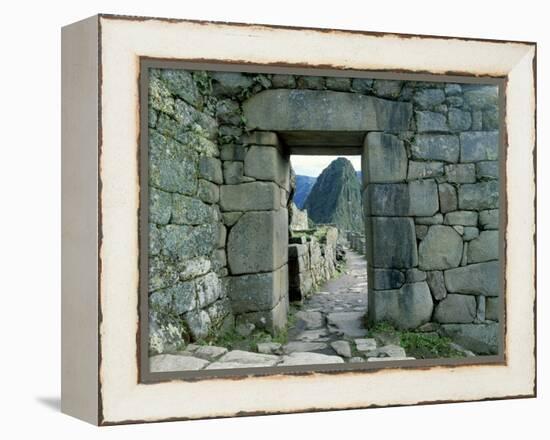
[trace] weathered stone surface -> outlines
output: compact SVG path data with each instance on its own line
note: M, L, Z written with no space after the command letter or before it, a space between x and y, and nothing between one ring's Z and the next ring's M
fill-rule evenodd
M427 111L416 111L415 114L417 131L421 133L422 132L449 132L449 128L447 125L447 121L445 115L437 112Z
M459 208L467 210L469 209L478 210L498 208L499 202L499 183L495 180L471 184L467 184L461 185L458 191Z
M453 227L462 237L464 233L464 226L460 225L454 225Z
M251 145L246 154L244 164L244 175L252 177L261 180L267 180L275 182L285 189L289 189L289 177L290 163L288 159L282 156L278 149L274 147L260 146Z
M415 232L413 220L409 218L389 217L375 217L371 219L372 225L373 259L373 266L377 268L407 268L416 266L418 263L418 257Z
M221 161L217 158L202 156L199 161L199 172L201 176L205 179L219 184L223 184L223 177Z
M498 86L490 85L462 85L464 100L471 108L476 110L494 107L498 105Z
M380 131L387 130L396 131L407 130L412 111L411 104L384 100L358 94L329 91L295 90L274 89L260 92L243 103L243 110L249 129L275 130L348 131Z
M420 240L424 239L427 234L428 230L428 225L418 224L415 225L416 238L419 240Z
M373 350L377 348L377 344L375 339L373 338L366 338L362 339L355 339L354 341L356 345L356 349L359 351L364 352Z
M438 301L443 299L447 296L447 292L445 284L444 276L442 271L428 271L427 274L427 282L430 289L432 295L434 299Z
M374 279L373 288L380 290L384 290L400 288L404 284L405 280L405 275L401 271L393 269L374 269Z
M496 230L490 230L486 231L482 231L478 237L470 242L468 248L468 262L471 263L483 262L498 259L499 253L499 232Z
M476 226L478 218L478 213L474 211L454 211L446 214L444 223L448 225Z
M276 132L264 131L256 131L244 134L241 138L243 144L250 145L261 145L274 146L274 147L281 146ZM244 160L244 155L242 159L234 159L237 160Z
M494 108L487 109L482 112L482 124L483 130L498 130L500 127L500 116L498 107Z
M223 212L222 215L223 221L225 225L230 226L234 225L243 214L243 212Z
M446 324L441 327L444 333L461 345L473 351L478 354L498 354L498 346L499 324Z
M487 297L486 300L486 305L485 316L486 320L499 321L500 309L500 299L498 298Z
M410 207L409 187L407 184L395 183L386 183L384 184L369 184L367 190L367 199L368 207L371 215L380 216L405 216L409 215Z
M241 183L245 183L243 182L244 170L244 166L243 162L239 161L224 161L223 166L223 170L224 180L225 184L230 185L235 185Z
M441 161L453 163L458 161L460 149L458 137L454 135L442 134L418 134L415 138L411 146L411 151L413 159L430 160Z
M419 107L424 109L431 108L437 105L442 104L445 100L445 94L442 89L426 88L424 89L418 89L415 94L413 98L413 102Z
M499 209L493 209L491 210L487 210L479 212L479 222L483 229L487 230L494 229L498 229L499 225Z
M456 210L458 206L458 201L456 192L455 187L451 185L446 183L438 184L439 196L439 205L441 213L445 213Z
M236 363L241 364L245 367L251 364L261 364L265 366L273 366L278 362L279 358L274 355L263 354L239 350L232 350L221 357L218 361L220 363Z
M492 296L499 296L499 263L495 261L472 264L466 266L448 270L444 272L446 286L449 292L458 293Z
M244 145L226 144L221 147L220 158L223 161L244 161L244 159L247 149Z
M396 99L399 96L403 83L402 81L392 80L374 80L373 87L373 93L379 97Z
M474 164L452 164L445 166L445 172L448 182L453 183L476 183L476 170Z
M335 341L330 344L331 346L337 354L343 357L347 358L351 358L352 354L351 347L348 341L340 340L339 341Z
M460 153L461 162L493 161L498 159L499 136L498 131L492 131L488 132L466 132L460 133L461 155Z
M273 272L260 273L238 276L232 276L228 278L228 295L231 300L232 309L235 314L264 310L270 310L277 305L282 298L288 294L288 271L286 265L281 268Z
M363 325L364 316L364 312L334 312L327 315L327 320L329 327L335 328L345 336L355 338L365 336L367 332Z
M275 211L261 211L245 213L231 229L227 241L228 263L232 274L240 274L272 271L279 268L288 261L288 221L286 208Z
M435 215L427 217L416 217L414 222L418 225L435 225L442 224L443 222L443 215L439 213L436 213Z
M384 321L389 321L397 327L405 329L415 328L430 320L433 308L433 303L429 288L426 282L419 282L421 283L406 284L397 290L373 291L374 297L374 302L373 319L375 322Z
M218 277L213 271L201 277L196 279L195 282L196 296L198 301L199 307L203 308L217 300L222 294L222 287L221 282Z
M211 326L211 320L209 314L204 310L193 310L184 315L191 334L195 340L200 340L205 338L209 335Z
M465 226L464 229L463 240L465 241L469 241L474 239L478 237L479 235L479 230L477 227L469 226Z
M282 354L282 345L279 343L269 342L266 342L262 343L258 343L257 345L257 349L259 353L266 354Z
M276 74L272 76L272 83L273 87L278 88L292 88L296 87L296 81L294 76L292 75L280 74Z
M200 346L193 351L193 356L210 361L213 361L228 352L228 349L224 347L212 346L204 345L206 346Z
M213 72L210 74L213 79L213 90L216 95L231 97L238 94L252 86L253 82L252 78L242 73L234 72Z
M449 128L454 131L462 131L469 130L472 124L472 120L471 113L455 108L451 108L448 113L448 120Z
M152 356L149 360L150 372L169 372L176 371L199 370L205 367L209 362L205 360L190 356L185 355L163 354Z
M200 179L198 183L198 190L197 194L200 199L204 202L211 204L217 203L219 200L219 186L206 180Z
M435 307L434 320L440 323L472 323L476 315L476 300L474 296L470 295L449 294Z
M475 163L476 169L476 174L478 179L499 179L499 161L483 161Z
M166 224L169 222L171 214L171 194L167 192L155 189L156 188L149 188L149 221L153 223L160 224Z
M419 246L419 268L423 270L439 270L451 268L459 266L462 255L462 237L451 227L439 225L434 225L429 228L427 236L422 241Z
M486 301L486 297L484 296L477 296L475 297L477 304L477 306L476 317L474 322L481 322L485 320Z
M175 101L166 83L158 75L151 75L149 81L149 106L154 109L173 116Z
M283 356L282 362L277 365L281 367L288 366L310 365L323 364L337 364L344 363L344 361L341 357L310 352L294 352L287 356Z
M335 77L330 77L326 78L326 87L329 89L339 91L348 91L351 87L351 79L349 78Z
M220 204L222 211L248 211L275 210L280 207L280 193L279 188L275 183L269 182L250 182L237 185L224 185L220 187Z
M352 90L353 90L360 93L367 93L372 91L372 89L374 81L373 79L361 78L353 78L352 81Z
M295 341L291 341L283 346L283 353L288 354L295 352L311 352L321 350L328 348L327 344L323 342L313 342Z
M217 224L206 224L201 226L175 225L167 225L160 229L161 238L163 245L161 253L167 257L185 259L209 254L216 248L217 228Z
M443 162L427 162L409 161L408 167L408 171L407 180L411 180L429 178L431 177L442 176L444 172Z
M316 329L321 328L324 324L324 320L323 316L320 312L312 311L298 311L295 316L297 321L297 327L302 327L306 329Z
M404 349L398 345L390 344L391 345L386 345L367 352L366 355L369 358L395 358L397 357L402 358L406 356L406 353Z
M437 212L439 208L438 189L436 182L433 180L423 180L419 181L413 181L408 183L409 197L409 215L416 216L431 216Z
M366 141L365 151L367 175L365 177L372 183L397 182L404 181L407 176L407 154L403 142L395 136L382 133L371 132L367 134Z
M196 84L190 72L182 69L160 69L159 71L162 78L162 81L168 90L174 95L179 97L192 105L202 105L202 98L199 92Z
M156 188L170 192L178 192L182 194L192 195L196 191L197 183L197 154L187 149L182 145L162 135L155 130L150 130L149 143L149 181L150 185Z
M426 272L420 270L416 268L411 268L413 269L408 269L406 273L406 283L414 283L424 281L426 280Z
M309 76L302 76L298 77L297 82L297 88L307 89L320 90L324 89L325 85L325 78L318 76L313 76L307 75Z
M482 111L477 110L473 110L475 111L472 111L472 123L471 130L477 131L482 130Z
M172 194L172 208L171 223L181 225L198 225L215 221L214 213L211 207L198 199L183 195L177 194Z
M255 327L259 329L264 329L272 333L279 331L285 328L288 318L288 310L289 308L288 297L285 296L273 309L261 311L245 313L237 316L236 321L237 325L244 323L249 323L254 324Z

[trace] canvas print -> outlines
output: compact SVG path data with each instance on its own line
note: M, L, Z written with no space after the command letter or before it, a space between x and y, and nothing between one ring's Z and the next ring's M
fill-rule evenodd
M151 373L253 368L375 363L424 359L457 359L502 354L501 333L502 290L499 227L499 162L500 140L499 91L497 85L393 80L353 77L209 71L170 67L148 69L147 147L147 317L148 338L145 342Z

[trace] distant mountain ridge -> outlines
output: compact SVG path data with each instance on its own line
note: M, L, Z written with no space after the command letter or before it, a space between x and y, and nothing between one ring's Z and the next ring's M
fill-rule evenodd
M317 179L317 177L306 176L302 175L296 175L296 187L293 199L294 203L298 206L298 208L302 209L307 198Z
M316 223L334 223L342 230L363 231L361 188L359 173L355 171L350 161L344 158L337 158L319 175L309 193L302 207L307 209L309 218ZM296 194L300 190L297 176Z

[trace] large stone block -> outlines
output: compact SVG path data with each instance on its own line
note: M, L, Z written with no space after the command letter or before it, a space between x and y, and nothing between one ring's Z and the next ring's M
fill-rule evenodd
M448 225L474 226L478 225L477 224L478 218L478 213L474 211L455 211L446 213L444 223Z
M185 259L209 254L216 248L218 224L206 224L194 227L186 225L167 225L161 228L160 231L162 246L161 253L167 257Z
M498 354L499 324L494 324L445 324L441 326L442 331L448 336L462 346L479 354Z
M486 298L486 305L485 316L486 320L499 321L500 309L500 300L498 297L494 298Z
M213 182L219 184L223 184L223 177L221 161L218 159L211 157L201 156L199 163L199 171L201 176L205 179Z
M462 162L492 161L498 159L499 135L499 131L491 131L489 132L466 132L460 133L460 137L461 153L460 157Z
M434 320L440 323L471 323L475 319L477 307L475 296L469 295L449 294L435 307Z
M415 111L417 132L450 132L445 115L437 112L425 111Z
M172 194L170 193L155 189L156 188L149 188L149 221L153 223L160 224L166 224L169 222L171 214L171 208Z
M436 182L433 180L421 180L419 181L415 181L409 182L408 188L409 190L409 215L416 216L432 216L438 211L439 207L438 188Z
M365 169L368 171L364 174L363 178L372 183L397 182L404 181L407 176L407 154L403 142L395 136L382 133L371 132L367 134L364 157L366 160Z
M433 162L413 161L409 161L408 168L407 180L411 180L428 178L433 177L442 176L444 172L444 167L442 162Z
M498 104L498 86L494 85L462 85L464 99L466 104L473 109L480 110L496 107Z
M214 211L210 206L198 199L183 195L177 194L172 194L172 208L171 223L176 224L198 225L215 221L216 219Z
M455 183L476 183L476 172L474 164L452 164L445 166L445 172L448 182Z
M483 161L475 163L476 169L476 174L478 179L499 179L499 161Z
M367 197L368 209L371 215L382 216L430 216L437 212L439 206L437 184L432 180L424 180L420 181L414 181L407 184L369 184L367 191Z
M418 265L418 257L414 223L412 219L399 217L371 217L372 227L372 240L373 266L377 268L409 268Z
M391 101L353 93L328 91L273 89L260 92L244 102L243 107L244 114L248 128L264 130L297 131L399 131L407 130L412 111L412 105L408 103Z
M288 257L288 216L286 208L276 211L246 212L230 230L227 242L227 254L230 271L233 275L240 274L273 271L287 263Z
M445 285L443 272L439 271L428 271L427 274L427 282L431 292L432 296L438 301L443 299L447 296L447 291Z
M469 263L475 263L493 260L497 260L499 255L499 232L496 230L487 230L480 233L479 237L471 241L468 246L467 254Z
M448 113L448 121L450 129L454 131L464 131L470 129L472 124L472 120L471 113L455 108L451 108Z
M495 180L491 181L483 182L472 184L467 184L461 185L458 191L458 196L459 208L465 210L471 209L474 210L480 210L498 208L499 204L499 185L498 181Z
M439 193L439 200L440 212L445 213L456 210L458 206L458 202L456 190L451 184L443 183L438 185Z
M231 301L231 306L234 313L239 314L250 312L272 310L288 293L288 266L286 265L273 272L262 273L238 276L232 276L228 278L228 294Z
M254 324L255 327L259 329L264 329L274 333L285 328L288 318L289 305L288 298L282 298L280 302L273 308L269 310L245 313L236 316L236 325L249 323Z
M479 221L481 226L486 230L499 229L499 209L493 209L491 210L487 210L479 212Z
M442 89L430 88L426 88L417 90L413 98L413 102L420 108L427 109L442 104L445 100L445 94Z
M429 228L428 233L419 246L419 267L423 270L440 270L447 269L459 266L462 255L463 245L461 236L452 227L440 225L434 225Z
M375 290L371 293L374 295L374 310L372 316L374 322L389 321L397 327L404 329L410 329L415 328L430 320L433 309L433 303L429 288L426 282L418 282L420 283L406 284L396 290Z
M249 148L244 160L244 175L261 180L267 180L275 182L288 191L289 185L290 163L288 157L283 157L279 150L274 147L260 146L252 145Z
M487 262L472 264L457 268L444 271L446 288L447 287L448 292L478 295L495 296L499 296L500 267L498 261Z
M279 188L275 183L269 182L251 182L235 185L224 185L220 187L220 206L223 211L251 211L274 210L280 208L280 192Z
M442 134L418 134L415 138L411 146L411 151L413 159L442 161L452 163L458 162L460 150L458 137L454 135Z
M374 269L374 281L373 285L374 289L381 290L399 289L403 285L405 281L405 275L401 271L393 269Z

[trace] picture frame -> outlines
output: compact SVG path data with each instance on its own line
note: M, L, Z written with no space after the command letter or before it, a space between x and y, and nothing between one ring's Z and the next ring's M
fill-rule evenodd
M387 34L358 31L332 30L101 15L64 27L62 35L62 187L63 191L62 322L62 411L97 425L326 410L527 397L536 396L535 272L536 48L534 43ZM502 256L501 349L498 355L478 360L428 361L414 360L392 365L312 366L191 374L158 373L157 380L144 369L147 307L142 288L146 284L144 242L146 221L143 185L148 156L144 153L144 72L151 67L180 66L183 61L201 70L308 74L435 81L490 83L499 85L501 112L501 186L500 251Z

